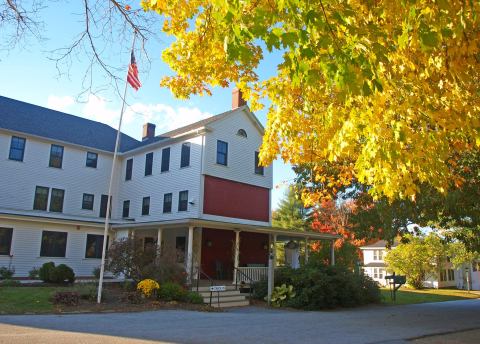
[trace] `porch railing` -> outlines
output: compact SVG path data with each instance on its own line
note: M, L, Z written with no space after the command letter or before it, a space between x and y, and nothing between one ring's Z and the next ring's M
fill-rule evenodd
M257 282L261 280L267 279L268 275L268 267L238 267L238 271L241 273L236 277L240 279L238 283L242 282L242 278L243 278L247 279L244 282L248 283L253 282Z

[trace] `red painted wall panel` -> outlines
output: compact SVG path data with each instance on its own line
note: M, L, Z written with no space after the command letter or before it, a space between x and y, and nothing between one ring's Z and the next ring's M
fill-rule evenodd
M263 264L268 267L268 245L269 241L268 234L249 232L240 232L240 256L239 262L240 266L247 266L247 264Z
M203 213L208 214L236 218L268 222L270 213L269 208L269 189L210 176L205 176L204 191L204 200Z
M235 239L235 232L230 230L203 228L202 234L201 266L203 271L213 279L233 279L233 250ZM266 267L268 263L268 234L248 232L240 232L240 251L239 262L240 266L245 266L248 264L264 264ZM224 273L220 276L217 270L218 265Z

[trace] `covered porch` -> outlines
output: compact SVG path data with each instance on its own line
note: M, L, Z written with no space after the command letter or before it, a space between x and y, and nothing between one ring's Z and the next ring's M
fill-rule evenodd
M160 254L174 254L177 263L185 268L188 284L195 285L203 280L207 283L224 283L228 281L233 284L247 284L269 278L269 271L273 277L273 269L279 268L275 247L280 243L285 245L285 257L284 262L286 266L298 267L301 262L307 262L309 254L309 241L331 241L331 264L335 262L333 243L340 236L326 233L292 231L268 226L255 225L199 219L183 219L178 220L144 223L138 223L114 225L117 239L128 236L133 236L142 240L144 246L151 245L156 245Z

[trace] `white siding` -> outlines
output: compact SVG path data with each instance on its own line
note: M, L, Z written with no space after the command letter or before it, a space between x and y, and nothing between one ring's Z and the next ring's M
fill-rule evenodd
M71 225L62 225L33 222L13 221L0 221L0 227L13 228L13 233L11 251L11 266L15 268L15 273L14 277L28 277L28 272L34 267L38 267L47 262L53 261L56 265L61 264L65 264L71 267L77 276L92 276L93 269L100 266L101 260L99 259L85 258L85 254L87 234L103 234L102 229L81 227L77 230L77 226ZM58 258L40 257L41 239L43 230L68 232L67 239L66 258ZM10 260L10 256L0 256L0 267L5 266L9 266Z
M205 158L204 173L213 176L272 189L272 166L265 167L264 172L264 176L258 175L254 173L255 164L254 157L254 152L259 150L262 140L262 135L249 117L243 110L239 110L222 119L212 123L208 126L213 130L206 135L205 150ZM217 140L221 140L228 143L228 165L224 166L216 163ZM238 129L244 129L249 137L245 138L237 135Z
M111 155L93 150L64 145L63 163L61 169L49 167L50 148L52 143L62 145L53 141L42 140L24 135L17 135L27 138L23 162L9 160L8 157L10 145L11 135L1 131L0 136L0 180L2 180L0 196L0 208L32 211L36 185L51 188L56 188L65 190L64 198L63 213L67 215L98 217L100 208L101 194L107 194L112 160ZM94 194L94 210L82 210L82 204L83 193ZM87 151L98 152L97 168L85 167ZM114 212L112 217L117 217Z
M198 136L185 141L135 154L126 156L122 159L120 177L120 191L116 206L120 215L124 200L130 200L130 212L129 217L134 218L136 222L145 222L197 217L198 216L200 181L202 138ZM190 167L180 168L181 147L183 142L190 142ZM178 211L179 191L188 190L188 197L194 204L188 204L188 211ZM162 151L166 147L170 147L170 164L168 172L160 172ZM154 152L153 165L153 174L145 177L145 155L150 152ZM163 198L165 193L172 193L172 212L168 214L163 214ZM150 215L141 216L142 197L150 197ZM125 181L126 161L133 157L133 165L132 180Z

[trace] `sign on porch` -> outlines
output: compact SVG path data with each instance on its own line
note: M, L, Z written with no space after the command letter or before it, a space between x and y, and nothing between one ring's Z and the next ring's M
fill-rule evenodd
M224 291L226 290L226 286L224 285L222 286L210 286L210 288L209 288L211 292L217 292Z

